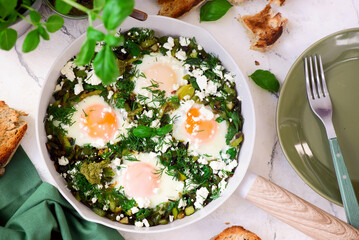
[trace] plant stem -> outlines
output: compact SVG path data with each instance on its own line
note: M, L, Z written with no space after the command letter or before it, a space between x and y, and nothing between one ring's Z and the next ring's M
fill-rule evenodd
M23 4L21 4L21 7L23 7L31 11L36 11L34 9L27 5Z
M73 6L71 7L77 8L77 9L82 11L88 14L89 14L89 13L91 10L80 4L76 2L69 0L63 0L63 2L68 3L66 4Z
M17 12L17 16L18 16L32 25L35 25L31 22L33 21L31 21L25 17L21 14Z

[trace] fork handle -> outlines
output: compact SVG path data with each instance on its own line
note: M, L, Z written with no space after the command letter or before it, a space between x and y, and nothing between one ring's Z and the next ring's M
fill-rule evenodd
M329 140L331 152L332 157L335 168L335 170L343 204L349 224L359 229L359 206L347 169L338 143L337 138L331 138Z

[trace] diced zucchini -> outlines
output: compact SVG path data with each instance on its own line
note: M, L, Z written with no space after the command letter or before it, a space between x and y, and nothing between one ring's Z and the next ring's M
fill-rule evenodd
M128 224L129 222L128 217L123 217L125 218L122 218L119 222L124 224Z
M194 213L194 211L195 211L193 206L188 206L190 207L186 207L185 210L185 214L188 216Z
M195 90L192 85L193 84L190 84L182 86L178 89L176 94L177 94L180 100L181 100L186 96L188 95L191 99L195 92Z
M172 211L172 213L174 217L174 219L177 219L178 211L178 209L177 208L173 208Z
M94 207L96 208L92 208L93 211L98 215L102 217L104 217L106 214L106 212L101 209Z

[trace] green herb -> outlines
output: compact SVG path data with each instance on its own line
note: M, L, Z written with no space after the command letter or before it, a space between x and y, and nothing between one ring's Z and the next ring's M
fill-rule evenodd
M162 136L163 136L170 132L171 130L172 132L172 129L173 125L171 124L167 124L167 125L158 129L155 130L157 131L155 131L157 135Z
M251 75L249 77L253 79L256 84L262 88L271 92L278 92L280 85L275 75L270 72L266 70L259 70L261 69L257 70Z
M137 127L133 130L134 137L135 136L141 138L145 138L153 136L155 134L155 130L153 128L146 126L139 126Z
M17 32L13 29L7 28L0 32L0 49L6 50L7 51L11 49L14 46L17 39Z
M209 1L202 6L200 10L200 21L215 21L219 19L224 16L227 12L232 6L227 0L212 0L214 1Z

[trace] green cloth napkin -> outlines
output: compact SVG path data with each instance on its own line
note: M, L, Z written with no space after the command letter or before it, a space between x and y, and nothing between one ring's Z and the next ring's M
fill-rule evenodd
M108 228L102 225L84 220L75 210L60 194L56 188L46 182L42 182L34 167L23 149L19 147L10 163L6 168L5 175L0 180L0 240L7 240L28 239L26 240L67 239L124 239L116 230Z

